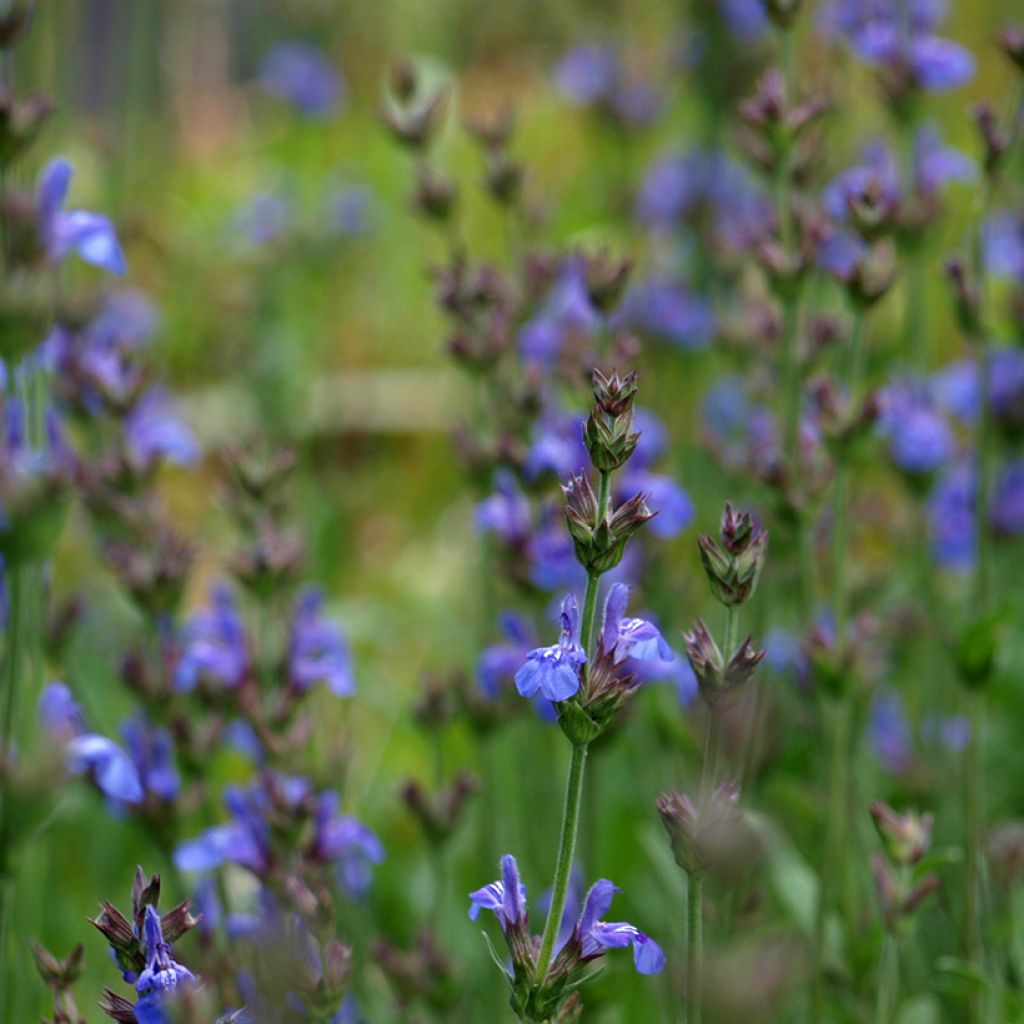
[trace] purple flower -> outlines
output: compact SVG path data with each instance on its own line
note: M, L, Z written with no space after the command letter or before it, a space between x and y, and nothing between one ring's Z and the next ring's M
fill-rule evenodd
M1011 536L1017 535L1024 531L1024 460L1018 460L1009 464L1002 469L996 485L991 511L991 520L994 527L1000 534Z
M224 802L231 816L229 821L211 827L194 839L179 844L174 854L175 863L181 871L209 872L225 863L237 863L261 877L271 863L270 829L267 819L271 798L264 783L258 782L245 787L231 785L224 789ZM303 787L281 787L282 793L290 793L295 803L309 791L308 783Z
M125 273L126 265L112 222L104 215L78 210L65 210L64 206L73 172L71 165L65 158L55 158L46 165L40 177L37 193L38 227L40 244L48 262L54 265L61 263L73 251L84 261L118 275Z
M588 659L580 644L580 618L578 605L574 595L570 594L562 601L561 616L562 631L559 642L551 647L537 648L528 654L525 662L515 675L516 688L523 697L531 697L539 691L547 699L554 702L568 699L580 689L579 668Z
M469 894L470 903L469 916L471 920L477 920L481 910L490 910L495 914L505 935L525 924L527 915L525 886L521 883L516 859L510 854L504 854L501 859L502 878Z
M273 191L266 191L255 195L245 203L235 216L233 227L238 236L248 244L259 247L269 245L285 237L294 226L295 216L293 205L287 197Z
M687 492L672 477L635 469L630 466L622 475L617 489L621 494L630 495L640 492L646 494L648 505L658 513L647 525L647 530L657 538L666 540L677 536L691 525L695 516L695 509Z
M976 165L963 151L944 145L936 125L926 124L919 128L915 137L913 167L915 186L922 196L928 197L938 194L947 183L955 181L966 182L973 180L976 175Z
M290 104L303 114L313 117L324 117L342 101L345 90L341 76L316 47L296 42L283 42L274 46L265 57L260 72L260 83L268 93Z
M354 816L338 814L340 799L335 791L325 791L318 796L315 819L314 853L320 860L337 865L340 885L352 898L365 896L371 882L373 866L385 860L385 850L377 836Z
M895 158L889 148L880 142L875 142L866 148L859 163L841 172L825 188L822 197L822 204L826 213L837 223L846 223L850 203L867 193L874 193L877 206L896 208L902 199L899 169Z
M942 566L955 569L969 568L975 558L977 539L975 524L976 477L973 467L965 463L959 463L947 470L934 487L928 501L928 515L933 557Z
M76 736L67 744L68 764L70 772L88 774L102 793L113 801L132 804L139 803L144 799L145 793L134 764L124 750L111 740L101 735L88 733Z
M564 262L536 315L522 326L517 335L517 348L523 359L528 363L548 368L555 363L567 339L575 335L590 336L601 328L602 318L590 299L586 284L582 260L571 258Z
M655 117L659 106L657 94L649 84L637 80L628 75L614 46L593 43L579 45L571 49L558 64L554 73L555 86L569 102L579 106L600 106L627 124L647 124Z
M87 774L108 799L116 803L138 804L145 798L144 786L133 760L121 747L105 736L87 732L84 712L65 684L53 681L43 690L38 707L41 723L52 739L66 746L68 770L74 774Z
M324 599L322 592L309 586L301 592L297 600L292 622L289 655L289 676L292 686L302 693L322 681L333 694L342 697L352 696L356 688L348 645L340 627L322 615Z
M140 974L136 983L136 990L140 997L134 1008L137 1024L169 1024L170 1017L165 1011L167 997L181 986L194 984L196 978L187 968L177 963L173 958L170 944L164 941L160 916L152 905L146 905L143 927L143 940L146 953L146 967Z
M576 559L572 540L564 526L564 517L555 513L553 508L548 508L541 518L541 523L528 539L528 553L531 582L540 589L547 591L564 590L585 584L585 571ZM627 548L625 559L630 557L631 548Z
M602 955L606 950L632 946L636 970L642 974L658 974L664 967L665 957L661 948L655 941L632 925L624 922L605 922L600 919L609 911L615 893L622 891L608 880L603 879L594 883L587 895L574 935L574 940L580 943L583 958L590 959Z
M689 293L682 285L669 279L652 277L638 282L628 291L618 320L637 330L666 341L688 351L702 350L708 346L714 338L716 323L713 311L706 301Z
M505 683L513 680L516 672L535 644L533 632L526 620L515 611L504 611L499 617L499 629L504 638L504 642L489 646L479 656L476 666L476 677L481 690L488 699L494 700L499 696Z
M534 429L532 441L523 466L524 474L529 480L537 480L545 471L564 479L579 471L580 467L587 465L589 458L583 441L581 425L585 417L583 413L547 414L537 422Z
M752 43L763 37L770 27L763 0L718 0L718 6L731 33L739 42Z
M881 414L879 420L881 431L889 440L890 455L894 464L903 471L912 474L932 473L947 463L954 455L955 439L951 427L929 399L924 385L918 381L908 379L888 386L881 394Z
M181 691L189 691L202 682L233 689L241 684L250 667L250 661L244 623L240 615L231 590L225 584L213 587L208 607L194 614L186 623L183 641L183 650L175 671L175 687Z
M1024 213L1003 210L996 213L988 220L984 227L983 243L986 266L994 274L1008 276L1019 282L1024 282Z
M334 188L328 196L327 211L327 224L333 232L339 235L352 237L366 234L372 225L373 192L368 186L351 184Z
M189 428L178 414L169 395L161 388L153 388L144 395L126 417L124 426L127 451L132 464L139 470L148 470L161 460L184 466L193 464L199 456L199 448Z
M908 3L897 0L834 0L824 9L822 22L827 34L842 37L856 56L870 65L886 68L901 78L908 76L917 87L926 91L943 91L964 84L973 77L975 62L969 51L934 34L945 13L945 5L935 0L912 0Z
M868 727L869 738L877 757L890 772L897 774L907 770L911 763L912 753L910 730L903 711L902 703L897 695L891 692L884 691L877 694L872 704Z
M477 528L482 531L495 533L507 544L514 546L524 542L529 538L531 524L529 502L511 471L503 469L495 474L495 493L478 504L475 516Z
M176 798L180 789L180 778L175 762L171 735L165 728L152 725L142 716L125 721L121 727L122 737L145 792L153 794L162 801L169 802Z
M622 583L614 583L609 590L605 605L601 637L602 649L617 665L629 658L640 661L672 661L676 656L655 625L647 620L636 618L626 618L625 613L629 596L629 587Z

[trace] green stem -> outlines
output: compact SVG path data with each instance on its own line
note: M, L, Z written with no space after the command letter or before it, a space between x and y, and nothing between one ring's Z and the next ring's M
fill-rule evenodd
M556 865L551 905L546 921L536 967L535 980L538 984L542 983L547 973L565 906L578 833L585 765L588 751L588 745L573 745L564 804L560 842Z
M686 1024L700 1024L702 1012L703 935L702 879L698 873L688 874L687 894L687 968L686 991Z
M594 650L594 641L595 615L601 572L589 569L581 623L581 642L590 657ZM600 475L599 486L597 522L601 523L606 519L610 502L611 473L602 471Z
M812 1010L811 1021L815 1024L824 1020L824 1003L825 999L824 976L828 913L842 879L836 875L843 857L843 835L845 830L847 753L850 724L850 710L847 700L841 699L833 703L829 789L826 817L823 861L819 876L819 886L815 925L815 967L812 991Z
M980 892L980 858L982 810L982 773L980 735L983 722L983 698L979 691L969 691L966 696L969 733L967 744L964 750L963 775L964 787L965 855L964 916L964 956L968 963L980 971L984 970L981 928ZM981 993L973 989L968 1000L968 1022L978 1024L982 1020Z
M876 1024L889 1024L893 1021L898 1002L900 964L898 938L892 933L887 931L880 956L878 972L878 988L875 1020Z

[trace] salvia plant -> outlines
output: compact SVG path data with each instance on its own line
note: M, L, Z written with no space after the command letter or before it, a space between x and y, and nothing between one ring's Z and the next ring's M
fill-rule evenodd
M1024 1019L1024 793L1020 781L1024 464L1024 25L1006 0L630 0L580 9L527 3L330 5L0 3L0 1021L58 1024L350 1024L391 1021L996 1024Z

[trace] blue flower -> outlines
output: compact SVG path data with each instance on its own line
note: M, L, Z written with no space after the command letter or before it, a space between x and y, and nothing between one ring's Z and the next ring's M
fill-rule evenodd
M67 747L69 769L74 773L88 773L103 794L115 801L132 804L139 803L144 799L145 793L137 771L132 761L122 748L108 738L97 734L83 734L72 738Z
M241 684L250 667L250 662L245 627L230 589L223 584L213 588L209 607L194 614L186 623L183 641L183 650L175 671L175 687L181 691L191 691L200 681L233 689Z
M562 601L561 616L562 631L559 642L551 647L537 648L528 654L525 662L515 675L515 682L520 695L530 697L539 692L550 701L563 701L576 693L580 685L579 668L588 659L580 643L580 616L577 602L574 594L570 594Z
M647 524L647 530L657 538L667 540L677 536L691 525L695 517L695 509L687 492L672 477L653 473L640 469L635 469L630 465L621 476L617 489L620 493L631 495L639 492L646 494L648 505L658 513Z
M498 470L495 476L495 492L478 504L475 514L476 527L483 532L495 532L506 544L513 545L524 542L530 535L530 506L515 477L509 470Z
M975 62L969 51L935 34L945 12L945 4L935 0L914 0L908 3L897 0L834 0L823 11L823 25L829 34L842 37L856 56L870 65L885 68L902 78L908 75L917 87L926 91L943 91L964 84L973 77Z
M170 396L162 388L153 388L144 395L126 416L124 426L126 447L131 462L140 471L148 470L161 460L184 466L192 465L199 456L199 448L190 429L178 413Z
M478 657L476 665L476 677L481 690L490 701L498 698L505 683L513 680L516 672L535 643L532 630L526 620L515 611L505 611L499 617L499 628L504 638L504 642L488 646Z
M882 691L876 695L871 708L868 729L869 737L877 757L890 772L896 774L906 771L910 765L912 756L911 733L899 697L892 692Z
M731 33L739 42L752 43L761 38L771 27L763 0L718 0L718 6Z
M882 432L888 439L892 461L899 469L911 474L929 474L942 467L952 458L955 450L955 438L950 425L931 401L922 382L909 379L888 386L882 391L879 424Z
M661 339L688 351L704 350L713 340L716 328L716 319L710 304L689 292L682 284L667 278L651 277L635 283L627 293L621 310L616 320L648 335Z
M994 214L984 225L983 240L984 255L987 269L994 274L1007 276L1019 282L1024 282L1024 216L1020 212L1003 210Z
M1014 536L1024 532L1024 460L1017 460L1004 467L999 476L993 498L991 512L991 520L996 531L1003 535Z
M337 864L339 880L344 890L352 897L361 897L367 892L372 876L372 867L386 859L383 845L374 833L353 816L337 814L340 798L335 791L325 791L318 796L315 818L314 855L324 862Z
M502 878L469 894L470 903L469 916L471 920L477 920L482 909L492 911L496 916L503 931L506 935L524 925L527 918L525 886L520 882L518 866L515 857L510 854L504 854L501 859Z
M586 416L582 413L554 414L548 413L537 422L534 428L531 444L523 465L524 474L528 480L536 480L545 472L552 473L560 479L566 478L588 464L589 458L583 440L581 425Z
M318 589L309 586L298 596L292 622L289 658L289 677L292 685L301 693L322 682L337 696L345 697L353 695L356 689L350 654L344 634L337 625L322 615L324 596Z
M153 794L161 800L167 802L173 801L178 795L181 780L175 763L172 738L167 729L150 724L142 715L124 722L121 727L122 736L145 792Z
M38 707L41 723L53 740L66 746L68 770L75 774L87 774L106 797L117 804L138 804L145 799L145 790L137 768L130 756L112 740L99 734L86 732L85 714L65 684L53 681L43 690Z
M517 349L526 363L550 368L556 362L567 339L576 336L588 338L601 328L603 319L591 300L586 285L584 264L580 258L568 258L560 267L548 292L536 315L522 326L517 335Z
M140 974L136 983L136 990L140 997L134 1008L136 1021L140 1024L169 1024L170 1017L165 1011L168 997L181 987L195 983L195 978L191 971L174 960L170 945L164 941L160 916L152 905L146 905L143 927L143 938L146 955L146 967Z
M608 880L602 879L594 883L586 897L581 915L577 923L574 938L581 946L583 959L590 959L600 956L607 950L632 946L635 967L639 974L658 974L664 967L665 957L661 947L652 939L634 926L624 922L605 922L600 919L609 911L615 893L622 891Z
M73 172L70 162L63 158L55 158L46 165L40 177L37 194L38 226L40 244L48 262L55 265L61 263L73 251L84 261L118 275L125 273L126 265L112 222L106 216L86 211L63 209Z
M966 569L973 564L977 546L977 534L975 520L976 475L972 466L964 463L952 465L939 479L933 489L928 502L928 516L933 558L942 566L954 569Z
M575 106L599 106L628 124L647 124L654 118L658 108L658 96L649 85L628 75L614 46L607 44L592 43L575 46L564 56L555 69L554 76L556 87Z
M264 191L255 195L247 201L235 215L233 228L243 241L257 247L269 245L285 237L294 226L295 214L292 202L285 196L273 191Z
M268 93L290 104L307 116L324 117L343 100L345 89L341 76L316 47L296 42L283 42L274 46L265 57L260 72L260 83Z
M676 656L655 625L649 621L638 618L626 618L625 613L629 596L629 587L622 583L614 583L609 590L605 605L601 637L602 650L618 665L628 658L640 661L672 661Z

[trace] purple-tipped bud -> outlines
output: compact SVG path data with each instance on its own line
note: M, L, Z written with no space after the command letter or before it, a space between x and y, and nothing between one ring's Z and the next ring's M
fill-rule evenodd
M1024 25L1008 25L999 33L998 42L1003 51L1022 73L1024 71Z
M870 813L887 854L895 864L907 867L914 865L922 859L930 847L934 819L930 813L920 815L913 811L898 813L882 802L876 801L870 805Z
M983 145L984 157L983 163L986 175L992 176L998 168L1010 144L1009 138L1000 125L998 117L991 103L983 102L976 105L973 110L974 121Z
M701 560L713 592L720 602L727 606L743 603L753 595L764 563L767 533L756 527L748 512L736 513L728 501L722 516L720 533L721 543L705 533L697 538Z

